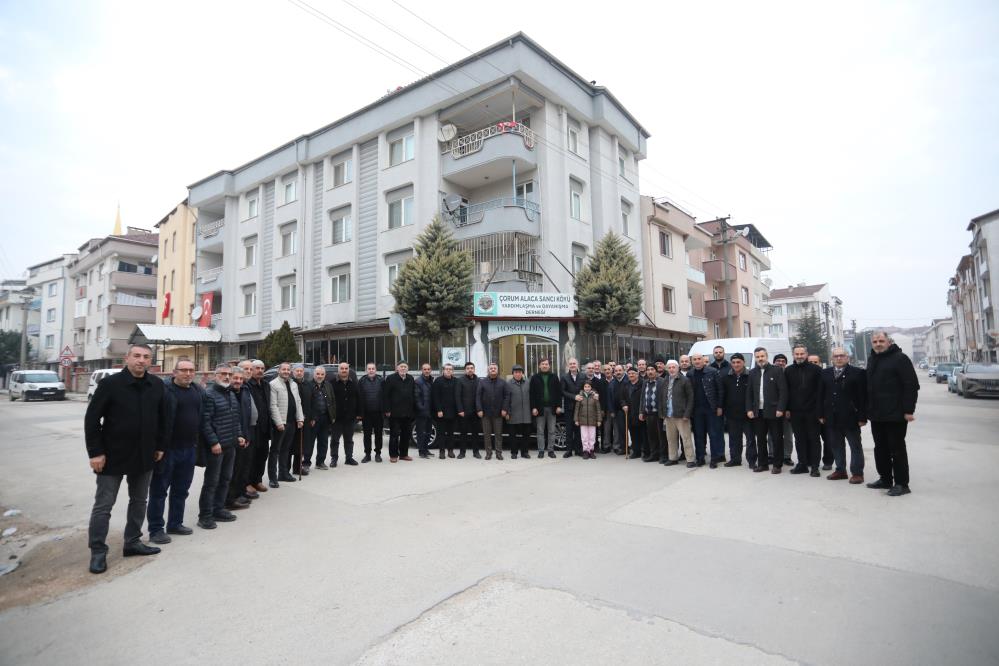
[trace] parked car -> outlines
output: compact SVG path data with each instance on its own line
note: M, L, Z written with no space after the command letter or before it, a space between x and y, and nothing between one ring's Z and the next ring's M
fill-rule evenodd
M960 363L950 362L943 363L939 363L935 366L933 375L936 379L936 383L945 383L950 375L955 369L960 367Z
M55 399L60 400L65 400L65 385L54 371L40 370L23 370L12 373L9 385L9 398L12 402L20 398L25 402L34 398L45 400Z
M935 367L929 369L928 374L929 377L935 377L936 373Z
M714 346L724 346L726 359L730 359L733 353L740 352L744 357L748 368L752 369L755 364L754 349L761 346L768 351L768 356L771 361L776 354L783 353L789 360L792 355L792 349L788 339L784 338L732 338L703 340L695 343L688 352L691 356L697 352L711 359Z
M94 371L91 375L89 380L87 396L88 401L92 398L99 382L109 375L117 373L122 370L119 368L111 368L109 369L102 369Z
M951 373L947 380L948 386L948 393L956 393L956 373Z
M959 368L954 374L957 393L965 398L984 396L999 396L999 364L971 363Z
M310 363L292 363L291 365L293 369L301 364L305 369L305 376L306 380L311 380L312 376L312 371L315 365ZM277 377L280 365L277 365L265 371L263 378L266 381L270 381Z

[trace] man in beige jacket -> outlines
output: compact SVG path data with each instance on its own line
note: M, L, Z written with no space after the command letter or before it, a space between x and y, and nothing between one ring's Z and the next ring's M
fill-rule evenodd
M297 383L291 379L291 369L289 363L282 363L279 367L278 376L269 383L271 388L269 408L273 427L270 452L268 458L268 469L269 487L279 488L279 481L294 482L296 478L290 474L290 459L297 429L291 426L292 421L296 422L300 431L305 422Z

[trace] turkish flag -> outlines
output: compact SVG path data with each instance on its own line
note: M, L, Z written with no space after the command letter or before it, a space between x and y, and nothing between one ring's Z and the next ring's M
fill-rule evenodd
M213 292L209 292L202 295L201 300L202 314L199 322L199 326L204 327L210 327L211 325L214 294Z
M165 296L164 308L162 312L161 319L165 321L169 318L171 297L171 295L168 291Z

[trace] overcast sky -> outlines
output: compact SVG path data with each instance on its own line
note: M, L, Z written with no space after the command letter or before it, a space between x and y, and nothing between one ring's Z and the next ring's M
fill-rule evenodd
M449 40L390 0L307 0L312 6L394 52L418 71L430 72L493 43L521 29L586 78L607 86L652 134L640 172L642 194L669 196L703 220L730 213L734 223L754 223L772 244L773 285L828 282L860 326L879 324L916 325L946 314L947 281L968 244L967 220L999 206L999 2L981 1L875 3L730 2L492 3L398 1L457 41ZM186 185L220 169L231 168L360 107L421 75L374 53L287 0L68 3L39 0L30 3L0 0L0 194L6 203L0 215L0 276L7 277L111 231L118 201L125 224L150 228L186 196ZM422 51L346 4L356 4L427 49Z

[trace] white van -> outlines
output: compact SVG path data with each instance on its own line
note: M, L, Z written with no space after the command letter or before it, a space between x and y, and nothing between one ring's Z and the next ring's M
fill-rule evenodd
M751 368L755 366L754 351L757 347L762 347L768 350L768 357L771 362L776 354L781 353L785 355L790 363L792 358L791 344L787 338L726 338L700 341L694 344L688 354L699 353L707 357L709 364L713 359L713 348L721 345L725 350L725 358L729 359L732 354L737 352L742 354L746 362L747 368Z
M108 369L102 369L94 371L90 377L88 388L87 397L88 401L92 398L99 382L106 377L112 374L118 373L122 370L118 368L112 368Z
M52 399L65 400L65 386L55 372L46 370L24 370L12 372L9 387L9 399L13 402L19 398L25 401L35 398L46 400Z

